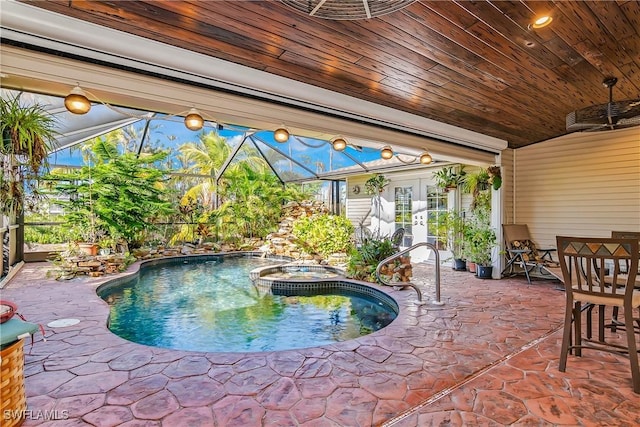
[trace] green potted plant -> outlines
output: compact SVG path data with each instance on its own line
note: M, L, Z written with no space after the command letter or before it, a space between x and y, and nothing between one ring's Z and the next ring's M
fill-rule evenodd
M490 176L487 169L482 168L477 171L467 174L466 179L464 185L464 190L469 193L476 195L479 191L485 191L489 189L489 182Z
M463 185L466 179L466 171L464 170L465 166L463 165L456 171L454 166L443 167L443 168L437 171L433 172L433 177L435 181L437 187L441 189L445 192L449 192L451 190Z
M473 215L466 227L464 232L465 246L465 250L469 260L476 265L476 273L479 278L492 278L492 264L493 259L492 253L497 244L497 237L495 232L490 225L490 207L482 205L473 210Z
M24 202L24 177L28 174L32 178L37 178L42 168L47 166L47 157L50 147L56 136L54 117L45 110L43 106L36 104L30 106L21 104L19 95L5 99L0 97L0 132L2 139L0 146L0 212L13 217L22 210ZM30 193L33 197L38 195L33 188Z
M429 219L429 228L437 239L442 242L446 242L446 246L452 255L452 267L454 270L461 271L466 269L464 249L464 235L466 228L465 220L462 212L454 210L440 212L435 216Z
M106 235L101 237L98 243L100 250L100 255L108 255L116 251L116 244L117 240L110 235Z
M379 174L375 174L369 178L365 183L365 190L366 194L376 196L383 192L386 187L391 181L383 175Z

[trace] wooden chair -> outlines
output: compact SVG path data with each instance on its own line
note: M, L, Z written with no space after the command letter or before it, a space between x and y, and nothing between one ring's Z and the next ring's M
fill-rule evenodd
M554 248L538 248L531 237L527 224L503 224L502 226L505 243L505 252L507 262L502 272L503 277L507 271L509 275L524 273L527 279L528 283L531 283L530 273L537 269L543 277L548 278L559 279L560 272L558 263L553 260L552 253L557 250ZM516 272L515 267L522 268L521 272Z
M633 323L633 310L640 307L640 290L634 289L635 279L638 271L639 243L637 239L601 238L586 238L557 236L556 240L560 266L565 285L566 297L566 307L559 370L565 372L568 354L575 350L576 356L582 356L582 349L594 349L627 356L630 361L633 389L635 393L640 393L640 370ZM608 306L622 308L624 315L623 326L625 330L626 344L616 341L612 331L609 337L605 337L605 320L604 311ZM599 335L597 340L591 338L589 333L583 338L581 320L585 305L600 307L598 319ZM628 263L629 267L628 275L621 273L621 263ZM572 344L572 334L576 339Z
M611 238L628 238L637 239L640 243L640 232L624 231L611 231ZM618 329L616 328L624 325L618 320L619 308L614 306L611 323L609 326L614 333ZM640 270L636 276L635 288L640 288ZM639 317L635 318L635 321L637 325L637 329L640 333L640 314ZM625 263L621 267L623 270L623 272L627 272L630 266ZM624 275L622 273L620 277L624 279Z

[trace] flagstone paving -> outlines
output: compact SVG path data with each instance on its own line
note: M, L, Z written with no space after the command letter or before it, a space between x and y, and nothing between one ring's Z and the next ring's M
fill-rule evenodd
M580 358L570 356L566 373L557 370L565 298L555 282L540 280L529 284L522 278L481 280L468 273L442 269L442 307L431 303L435 291L429 283L433 268L425 264L415 266L414 276L421 279L427 305L415 305L416 293L410 289L381 288L399 302L400 314L389 326L370 335L342 343L314 348L262 353L202 353L162 349L131 343L111 333L106 326L108 307L94 292L98 285L117 276L56 282L45 277L46 264L26 264L2 291L2 298L17 302L20 311L29 321L45 324L46 342L38 332L33 345L25 341L25 382L29 412L24 426L211 426L215 427L288 426L317 426L542 425L640 425L640 395L632 393L628 359L607 353L591 352ZM46 327L50 321L67 318L80 319L77 325L58 328ZM125 274L137 271L137 263Z

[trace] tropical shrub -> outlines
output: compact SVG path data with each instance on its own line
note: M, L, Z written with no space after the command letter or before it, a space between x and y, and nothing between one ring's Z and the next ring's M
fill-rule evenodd
M350 251L349 258L347 265L347 277L358 280L362 280L372 282L376 282L375 271L379 263L386 258L396 253L396 248L389 237L384 237L380 238L375 238L365 239L361 246Z
M63 171L54 171L46 178L56 182L52 192L66 196L57 202L65 208L64 218L68 226L79 233L79 237L85 241L96 242L106 234L123 238L130 246L139 246L144 235L153 226L153 222L172 213L171 203L165 199L163 183L165 178L163 172L153 166L168 156L165 152L137 155L133 153L120 154L114 143L102 138L97 138L91 146L96 165L84 165L82 168Z
M70 234L64 226L60 225L30 225L24 227L24 240L27 245L32 244L61 244L69 241Z
M352 247L352 237L354 232L354 228L350 220L347 217L328 214L321 214L308 217L304 217L300 218L293 223L293 234L297 240L297 244L310 254L319 254L326 258L333 253L347 253Z

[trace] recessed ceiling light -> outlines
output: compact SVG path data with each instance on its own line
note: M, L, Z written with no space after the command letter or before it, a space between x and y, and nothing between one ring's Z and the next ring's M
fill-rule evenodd
M531 25L532 28L537 29L542 28L547 26L551 23L553 19L551 16L547 15L542 15L535 19Z

